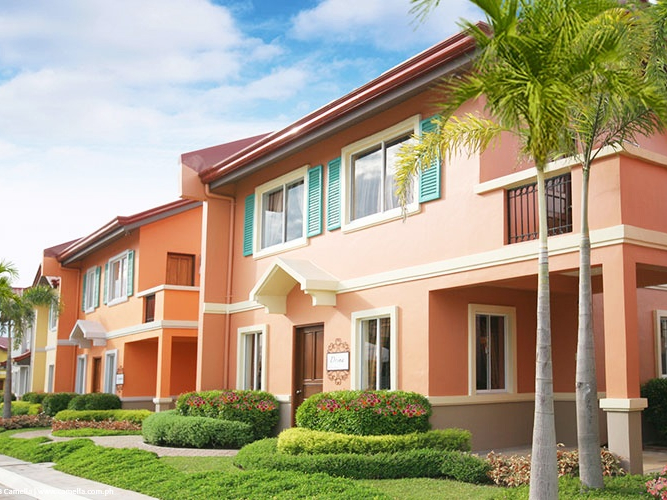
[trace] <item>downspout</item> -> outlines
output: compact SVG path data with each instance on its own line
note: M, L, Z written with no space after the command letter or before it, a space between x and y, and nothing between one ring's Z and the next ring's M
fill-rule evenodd
M233 259L233 240L235 224L235 207L236 201L234 197L216 194L211 192L209 183L205 183L204 186L206 197L228 201L230 205L230 219L228 243L228 267L227 272L226 295L227 305L231 304L232 296L232 281ZM229 351L230 343L231 313L227 310L226 317L226 324L223 341L226 359L227 363L223 372L223 388L230 389L229 384L229 374L230 358Z

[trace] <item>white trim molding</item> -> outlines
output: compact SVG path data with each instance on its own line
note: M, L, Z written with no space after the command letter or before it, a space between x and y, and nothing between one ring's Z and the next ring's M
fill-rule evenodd
M176 285L162 284L164 285L159 285L152 288L141 291L136 294L137 298L143 297L147 295L151 295L163 291L173 290L176 291L184 291L199 292L201 287L195 286Z
M604 398L599 401L600 408L605 411L618 412L632 412L641 411L648 407L648 402L646 398Z

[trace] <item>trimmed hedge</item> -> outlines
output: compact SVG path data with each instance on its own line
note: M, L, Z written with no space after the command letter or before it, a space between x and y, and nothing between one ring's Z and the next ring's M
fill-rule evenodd
M73 420L86 421L95 421L97 422L109 420L116 421L126 421L137 424L141 424L146 418L154 413L148 410L88 410L84 411L70 410L62 410L55 415L54 419L58 421L69 421Z
M194 448L213 448L238 449L253 441L253 433L250 424L242 422L205 417L185 417L172 410L153 414L144 420L142 427L142 434L144 441L150 444L161 446L185 447Z
M35 404L25 401L12 401L11 406L11 416L28 415L39 415L42 411L42 404ZM0 403L0 411L4 410L4 403Z
M488 478L479 474L484 468L484 460L461 452L429 449L418 449L392 453L378 453L374 455L354 454L350 453L342 454L292 455L279 452L277 448L277 438L268 438L250 444L242 448L234 459L234 464L244 469L251 470L257 469L287 471L297 471L308 474L319 473L326 473L333 476L355 479L392 479L426 477L432 478L447 477L460 481L479 482L487 482ZM476 464L473 471L468 471L462 463Z
M120 398L116 394L102 393L90 393L88 394L82 394L75 397L68 403L67 409L80 411L87 410L110 410L121 409L122 405Z
M422 433L415 433L400 435L368 436L361 436L312 430L303 428L292 428L282 431L278 437L277 447L280 452L293 455L305 454L351 453L362 454L391 453L416 449L431 449L455 451L471 451L471 434L468 430L455 429L433 430Z
M255 439L261 439L273 435L273 431L279 419L279 403L273 395L265 391L233 390L225 391L216 390L212 391L191 392L180 395L176 403L176 411L183 416L193 416L213 418L247 423L251 426Z
M644 417L655 429L660 435L663 440L667 439L667 379L663 378L656 378L648 381L641 386L640 394L642 398L647 398L648 402L648 406L643 412Z
M416 393L400 391L336 391L319 393L309 397L298 408L296 414L296 426L314 430L334 432L345 434L367 435L405 434L428 431L430 427L429 418L432 413L431 405L426 397Z
M26 392L21 398L22 401L25 401L36 404L42 404L44 398L47 394L43 392Z
M73 393L62 392L60 393L50 393L46 394L42 401L43 412L52 417L61 411L67 409L69 402L79 394Z

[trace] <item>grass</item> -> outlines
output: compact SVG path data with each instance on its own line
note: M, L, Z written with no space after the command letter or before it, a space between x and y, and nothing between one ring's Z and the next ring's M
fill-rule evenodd
M56 461L56 469L117 487L133 490L152 496L165 499L210 498L274 498L278 499L319 498L429 500L436 498L475 499L528 499L528 488L502 488L495 486L481 486L441 479L355 480L335 478L322 474L305 474L293 472L259 471L241 471L232 465L233 457L158 457L153 453L136 449L115 449L96 446L88 439L75 439L65 442L49 443L48 438L17 439L10 438L15 433L32 429L0 432L0 453L35 462ZM606 489L601 492L581 493L578 479L562 478L560 482L560 499L593 499L650 498L645 491L646 476L626 476L605 479Z
M63 430L53 431L52 434L57 437L83 437L106 436L131 435L141 435L142 431L140 430L116 430L92 428L79 428L77 429Z

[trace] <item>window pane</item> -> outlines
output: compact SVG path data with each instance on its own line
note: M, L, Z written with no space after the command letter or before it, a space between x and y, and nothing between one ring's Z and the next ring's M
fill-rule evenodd
M660 338L660 345L661 367L662 371L661 375L667 375L667 318L661 318L660 323L661 327Z
M488 363L488 348L489 334L488 315L476 315L476 389L479 391L489 389L488 382L488 373L487 369Z
M379 146L374 149L359 155L352 158L352 166L353 178L352 195L353 203L352 218L356 219L377 213L381 211L382 173L383 169L382 162L382 150Z
M476 318L476 387L477 391L498 390L505 390L505 359L506 355L505 336L505 316L478 314Z
M379 360L381 368L379 371L380 378L380 382L377 389L384 389L388 390L391 388L390 371L390 318L382 318L379 320L380 336L380 345L381 347Z
M504 329L505 321L503 316L490 316L489 320L490 324L490 344L489 348L490 352L490 389L505 389L505 333Z
M277 190L264 194L262 198L262 225L263 223L261 248L266 248L283 242L283 214L284 210L283 201L283 189L282 187Z
M377 320L371 319L361 321L362 356L361 385L361 390L375 390L377 379Z
M289 241L303 237L303 212L304 182L302 180L297 183L287 187L287 220L286 241Z
M404 136L386 144L386 160L385 183L385 202L384 211L399 207L398 199L395 193L396 189L395 180L395 174L397 158L397 154L403 144L409 140L411 136ZM408 203L412 202L412 193L409 193L408 199Z

